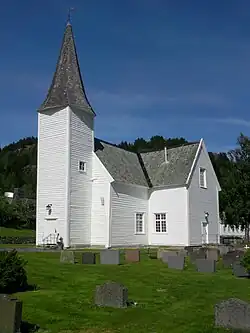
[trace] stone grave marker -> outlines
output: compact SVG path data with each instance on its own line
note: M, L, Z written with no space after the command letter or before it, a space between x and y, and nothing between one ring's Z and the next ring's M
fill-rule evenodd
M207 259L197 259L196 262L196 267L198 272L205 273L214 273L216 270L216 262L215 260Z
M63 263L69 263L73 264L75 263L75 259L74 252L72 251L67 250L63 250L61 251L60 262Z
M183 270L185 265L185 256L183 255L180 255L176 256L169 256L168 259L168 267L172 269L174 269Z
M164 251L162 252L162 256L161 258L164 263L168 263L168 258L171 256L177 256L177 252L175 251Z
M241 264L239 261L234 261L236 262L233 262L232 268L234 276L239 277L249 277L249 273L247 273L245 269Z
M103 264L108 264L119 265L120 263L120 251L118 250L114 250L106 249L108 250L104 250L100 251L100 263Z
M215 326L222 327L227 329L240 330L244 331L246 330L250 330L250 304L239 299L232 298L221 302L215 305Z
M229 246L224 245L220 245L219 247L219 251L221 256L225 255L230 251L231 247Z
M195 263L197 259L206 259L206 255L204 250L200 250L198 251L194 251L189 254L190 261L193 263Z
M108 282L103 285L99 286L96 287L95 300L95 304L98 306L107 307L122 308L126 308L128 303L128 290L126 287L119 283L113 282Z
M91 252L83 252L82 257L82 264L96 264L96 254Z
M207 249L206 250L206 259L210 259L213 260L218 261L219 257L219 250L216 248L209 248Z
M162 257L162 253L167 250L161 248L159 250L158 248L157 255L157 259L161 259Z
M22 319L22 301L10 296L2 294L0 294L0 332L3 333L13 333L20 332L20 328Z
M139 262L140 260L140 250L138 249L129 249L125 250L125 258L126 262Z

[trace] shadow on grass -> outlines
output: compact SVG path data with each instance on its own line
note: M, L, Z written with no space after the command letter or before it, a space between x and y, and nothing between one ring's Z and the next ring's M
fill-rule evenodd
M36 332L38 331L40 327L38 325L29 323L24 321L24 322L21 323L20 332L23 333L31 333Z

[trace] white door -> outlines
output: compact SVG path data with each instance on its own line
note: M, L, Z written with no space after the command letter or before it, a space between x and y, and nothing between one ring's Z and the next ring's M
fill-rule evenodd
M208 244L208 223L206 222L202 222L202 244Z

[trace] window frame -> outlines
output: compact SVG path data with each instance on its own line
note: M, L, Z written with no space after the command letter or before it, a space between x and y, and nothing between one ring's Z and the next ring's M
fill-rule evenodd
M78 171L81 173L86 173L86 167L87 165L85 164L87 163L81 160L79 160L78 163ZM84 166L84 170L81 169L80 166L82 162Z
M143 212L135 212L135 234L137 235L141 235L145 234L145 213ZM142 222L142 231L138 231L137 228L138 224L136 223L140 221L137 218L138 215L142 215L140 216L142 217L140 222Z
M199 170L199 184L200 188L207 189L207 172L206 168L202 167L200 167ZM204 184L201 183L201 172L203 172L203 176Z
M154 213L154 232L157 234L166 234L168 233L167 222L167 212L162 212L158 213ZM157 231L157 222L159 222L159 231ZM165 222L165 228L163 228L163 222ZM164 216L165 214L165 218L161 218ZM159 219L158 217L159 214ZM164 231L162 230L165 229Z

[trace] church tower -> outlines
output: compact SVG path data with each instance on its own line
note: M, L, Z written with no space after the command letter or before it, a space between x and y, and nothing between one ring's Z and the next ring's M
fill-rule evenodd
M46 98L38 110L38 145L37 168L37 205L36 228L36 245L49 244L54 244L62 236L65 247L76 245L89 245L91 236L92 162L94 146L94 120L95 114L87 98L82 79L71 25L68 21L64 34L62 44L53 79Z

